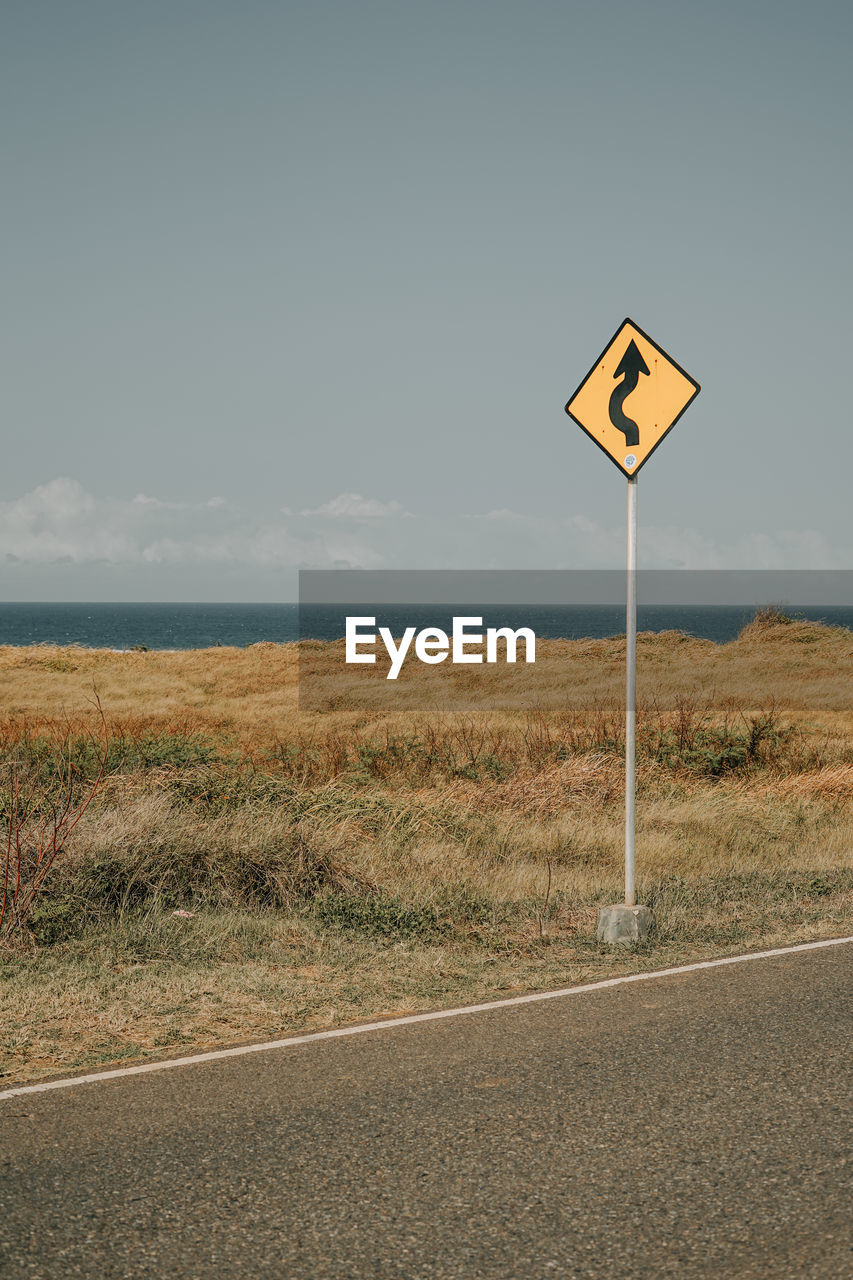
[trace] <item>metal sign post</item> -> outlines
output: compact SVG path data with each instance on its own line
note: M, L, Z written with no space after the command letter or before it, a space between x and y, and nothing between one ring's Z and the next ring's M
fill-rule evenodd
M636 684L637 586L637 477L632 475L628 480L627 501L627 565L626 620L626 703L625 726L625 905L631 907L636 906L635 848Z
M699 384L629 318L625 320L565 406L566 412L611 459L628 479L627 527L625 775L625 902L599 912L598 938L617 945L630 945L645 938L653 920L649 908L637 904L635 859L637 563L637 473L685 411L700 390Z

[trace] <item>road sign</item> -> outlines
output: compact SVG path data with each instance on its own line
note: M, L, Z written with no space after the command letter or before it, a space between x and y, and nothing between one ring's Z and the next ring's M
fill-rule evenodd
M625 320L564 408L568 414L614 462L628 478L627 543L625 772L625 906L611 909L617 913L620 930L627 919L632 931L624 936L636 936L640 914L648 911L636 906L635 849L636 658L637 472L678 420L700 390L700 385L630 319Z
M566 412L608 455L626 476L634 476L698 394L700 387L670 356L630 320L626 319L566 405Z

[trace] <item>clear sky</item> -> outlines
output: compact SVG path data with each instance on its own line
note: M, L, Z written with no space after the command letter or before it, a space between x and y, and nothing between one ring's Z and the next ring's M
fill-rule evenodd
M850 411L853 7L848 3L507 0L277 0L9 0L0 7L0 158L4 186L0 326L5 447L0 485L0 597L7 599L294 599L296 566L544 568L619 567L624 555L624 478L563 413L564 402L624 317L630 315L702 384L702 393L639 476L640 558L647 567L853 568Z

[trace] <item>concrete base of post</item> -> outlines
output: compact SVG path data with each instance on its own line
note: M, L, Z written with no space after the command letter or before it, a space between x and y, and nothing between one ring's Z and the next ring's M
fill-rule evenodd
M597 939L612 946L629 947L646 940L654 921L653 913L649 907L642 905L629 906L624 904L619 904L600 909L598 918Z

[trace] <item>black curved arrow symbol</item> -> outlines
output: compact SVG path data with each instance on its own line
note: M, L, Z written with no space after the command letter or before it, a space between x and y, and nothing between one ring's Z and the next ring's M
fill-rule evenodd
M625 400L638 385L640 374L650 375L650 371L633 339L632 338L613 376L617 379L624 374L624 379L612 392L609 403L609 416L612 424L624 434L627 446L638 446L640 442L638 425L623 413L622 406Z

